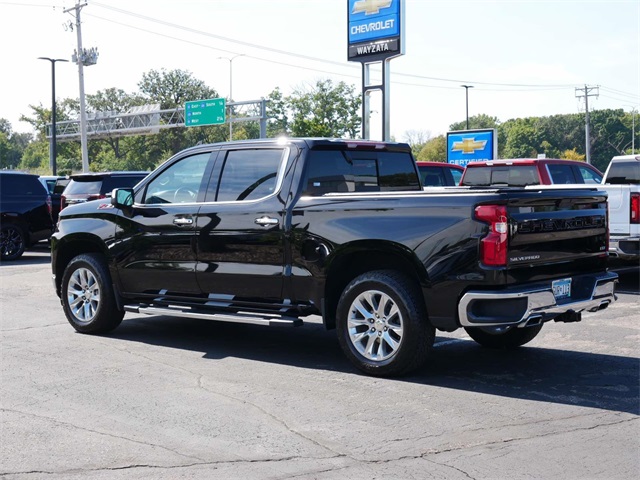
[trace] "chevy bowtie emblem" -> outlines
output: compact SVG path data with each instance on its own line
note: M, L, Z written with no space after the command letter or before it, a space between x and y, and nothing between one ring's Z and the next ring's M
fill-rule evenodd
M476 141L474 137L467 137L461 141L453 142L452 151L459 151L465 154L471 154L478 150L484 149L487 142L487 140Z
M360 0L355 2L352 14L365 13L365 15L376 14L382 9L390 7L393 1L394 0Z

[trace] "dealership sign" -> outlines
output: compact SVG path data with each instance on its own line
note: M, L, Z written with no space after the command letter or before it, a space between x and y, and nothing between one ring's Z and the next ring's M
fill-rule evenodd
M478 130L455 131L447 133L447 162L459 165L465 167L469 162L478 161L488 161L497 159L497 133L496 129L484 129Z
M348 61L377 61L404 54L403 16L404 10L404 0L348 0Z

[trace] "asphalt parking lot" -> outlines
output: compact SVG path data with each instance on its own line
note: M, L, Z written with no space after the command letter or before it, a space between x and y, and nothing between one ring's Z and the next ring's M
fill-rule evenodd
M0 265L1 389L0 478L11 479L437 479L631 479L640 478L640 293L637 273L623 275L618 302L603 312L586 314L578 324L547 324L535 340L517 351L493 351L479 347L461 331L439 334L430 364L417 373L400 379L374 379L357 373L341 353L334 332L324 330L316 317L302 328L275 328L127 314L121 326L109 336L89 336L76 333L66 320L51 284L48 251L41 247L27 252L21 260Z

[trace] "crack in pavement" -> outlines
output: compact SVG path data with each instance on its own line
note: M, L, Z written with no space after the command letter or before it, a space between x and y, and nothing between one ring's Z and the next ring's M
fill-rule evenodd
M65 325L66 325L66 322L60 322L58 323L50 324L25 327L15 328L4 329L0 329L0 333L18 332L23 331L35 329L42 329L56 326Z
M182 453L161 445L141 441L122 436L83 427L67 422L50 417L29 412L14 409L0 408L0 412L10 412L45 420L52 422L59 425L75 428L75 429L122 440L128 441L137 444L161 449L189 459L196 460L204 462L205 460L195 456Z
M102 472L126 470L140 468L168 470L204 466L220 466L241 464L268 463L275 463L301 459L322 460L327 458L291 456L272 459L246 459L213 461L208 461L204 460L187 464L173 465L137 464L133 464L114 467L88 468L81 468L56 471L39 470L35 470L15 472L0 472L0 477L11 475L28 475L37 474L56 475L75 474L85 472ZM339 469L346 468L341 466ZM335 458L331 456L329 459ZM331 471L331 468L326 471Z
M510 438L489 442L479 442L472 444L463 445L437 450L430 450L416 457L423 457L429 455L436 455L472 448L496 445L515 442L525 440L529 440L576 432L594 430L603 427L613 426L640 420L639 418L630 418L628 419L622 419L618 421L600 424L587 427L579 427L566 430L544 433L536 435Z
M314 439L296 430L292 427L283 419L268 411L259 405L238 397L212 390L205 387L202 382L204 375L197 373L179 366L163 362L125 348L123 349L108 343L100 342L103 345L117 349L119 351L127 353L131 355L140 357L150 361L191 375L196 377L195 383L197 388L201 389L209 393L241 404L250 406L267 416L293 434L337 456L352 458L345 454L336 451L330 447L325 445Z

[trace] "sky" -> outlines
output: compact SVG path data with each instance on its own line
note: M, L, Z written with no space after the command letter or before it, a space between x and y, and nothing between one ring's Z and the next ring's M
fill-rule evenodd
M390 61L390 133L399 142L418 135L427 138L446 133L452 123L465 121L467 102L463 85L472 85L468 92L469 117L484 113L503 122L513 118L578 113L585 111L584 94L575 89L590 87L589 110L608 109L640 110L640 0L534 0L405 0L405 54ZM321 79L353 85L357 94L361 92L361 64L347 61L347 0L85 0L81 13L82 46L99 50L98 64L84 68L84 93L91 94L112 87L135 93L144 73L154 70L186 70L225 97L229 96L230 66L234 101L257 100L268 95L278 86L285 96L297 90L308 91ZM30 124L18 121L21 115L31 116L30 104L51 108L51 64L37 57L69 59L77 45L77 30L68 28L76 16L63 10L76 6L76 0L0 0L0 41L3 46L0 73L0 117L10 121L14 132L32 132ZM79 80L77 64L56 63L56 99L79 98ZM375 100L373 104L372 138L380 137L380 120ZM372 67L374 78L380 69Z

